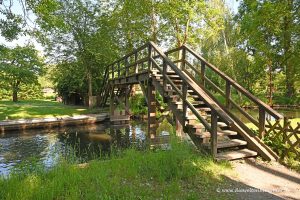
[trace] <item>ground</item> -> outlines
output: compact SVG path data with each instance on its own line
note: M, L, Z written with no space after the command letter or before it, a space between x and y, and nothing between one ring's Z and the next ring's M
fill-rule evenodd
M29 118L39 118L48 117L67 116L71 116L83 114L87 114L96 113L100 110L93 109L89 109L85 107L79 106L73 106L65 105L61 103L55 101L47 100L25 100L14 103L16 102L8 101L0 101L0 120L12 119Z
M264 162L258 159L245 159L247 160L242 160L231 162L233 169L234 173L228 174L226 176L229 181L231 186L228 188L220 188L218 192L231 192L231 190L236 191L232 193L234 193L238 199L244 199L242 200L253 199L257 200L274 199L290 199L294 200L299 199L300 195L300 174L291 170L284 166L276 162ZM248 192L242 191L247 189L252 191Z

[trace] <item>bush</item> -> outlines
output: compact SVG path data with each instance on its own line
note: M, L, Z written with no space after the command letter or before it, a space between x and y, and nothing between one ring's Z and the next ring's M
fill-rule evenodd
M137 115L143 115L147 113L147 105L145 97L143 94L137 94L135 95L131 97L130 96L129 102L132 114Z

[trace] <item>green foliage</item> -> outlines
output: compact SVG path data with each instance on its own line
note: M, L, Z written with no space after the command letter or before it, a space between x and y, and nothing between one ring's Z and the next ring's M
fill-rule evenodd
M22 31L22 23L23 21L21 16L19 15L17 15L8 10L4 10L0 9L0 13L5 16L4 20L2 17L0 20L0 28L1 36L2 36L9 41L11 41L17 38L18 36Z
M1 177L0 182L1 189L0 196L4 199L75 199L182 199L201 199L204 197L211 199L233 199L232 195L228 193L217 193L215 188L220 187L225 188L229 186L225 181L222 175L230 172L228 165L214 163L211 158L197 153L187 144L183 143L173 142L171 150L166 151L160 150L155 152L151 151L138 151L131 149L125 151L121 157L114 157L106 161L96 160L92 161L88 164L79 166L75 164L69 163L63 160L55 168L48 170L42 169L37 165L19 174L13 174L6 179Z
M60 94L68 95L75 91L83 96L87 94L98 94L102 87L102 79L105 67L113 61L143 44L147 41L151 40L165 47L179 46L186 44L193 46L202 56L215 65L251 92L267 101L270 84L273 89L274 103L299 103L300 90L299 77L300 66L299 17L299 2L291 0L282 1L278 0L272 1L268 0L256 1L242 0L240 3L239 12L234 16L222 0L179 1L117 0L89 1L75 0L64 1L56 0L29 0L25 2L21 0L16 2L24 5L23 10L27 9L33 12L37 17L36 22L39 28L30 31L20 25L26 21L26 15L22 16L14 12L8 4L13 1L4 0L5 5L0 10L4 17L0 24L0 32L8 39L16 38L19 33L28 32L41 42L55 69L52 75L55 87ZM207 76L218 86L224 89L225 84L219 77L207 70ZM243 104L247 105L248 101L240 99Z
M167 133L172 134L174 133L173 126L169 123L167 119L165 118L159 126L156 131L156 134L159 135L164 131L169 132Z
M142 94L135 94L134 96L130 97L129 101L130 107L132 114L137 115L142 115L147 114L147 107L148 109L147 104L145 98L146 97Z
M27 45L29 46L22 47L18 46L14 48L10 48L2 46L0 48L0 77L4 85L5 90L12 89L13 96L13 100L17 102L17 94L22 86L31 85L38 85L38 76L43 73L43 63L42 59L38 56L37 52L33 46Z
M299 1L288 0L284 1L279 0L271 1L266 0L260 1L251 1L245 0L241 2L239 10L238 21L240 25L240 37L241 39L240 44L245 50L254 60L255 67L260 67L260 71L264 74L268 73L275 77L281 74L277 72L283 72L285 76L285 92L287 96L291 98L295 95L296 80L299 75L300 64L299 60L300 50L299 46L300 42L299 19L300 15L298 11L299 5ZM265 82L265 86L272 84L272 82ZM270 81L268 77L266 81Z

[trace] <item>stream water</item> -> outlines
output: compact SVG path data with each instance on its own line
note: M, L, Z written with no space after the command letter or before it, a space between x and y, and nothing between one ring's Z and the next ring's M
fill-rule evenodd
M80 163L93 159L101 158L105 159L110 155L112 151L117 152L134 145L137 148L144 148L146 137L145 132L146 124L143 122L135 121L128 125L111 126L107 123L94 125L60 128L56 128L49 130L29 130L21 132L10 132L6 134L0 135L0 175L7 176L12 170L15 171L21 170L26 163L30 165L36 162L44 167L49 168L57 163L62 157Z

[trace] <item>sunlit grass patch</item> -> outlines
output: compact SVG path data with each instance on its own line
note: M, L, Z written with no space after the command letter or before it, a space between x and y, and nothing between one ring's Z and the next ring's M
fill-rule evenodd
M81 106L75 106L65 105L61 103L49 100L27 100L25 101L14 102L10 101L0 101L0 120L13 119L21 119L36 118L57 117L61 117L79 115L83 114L96 113L101 112L97 109L91 109Z

